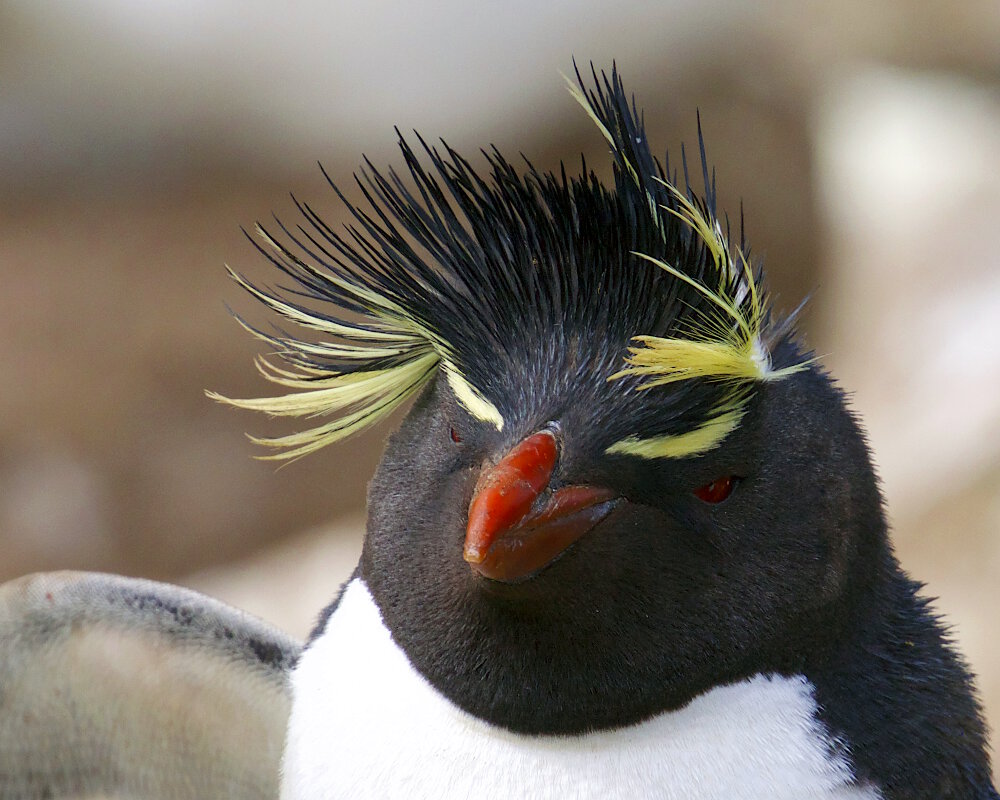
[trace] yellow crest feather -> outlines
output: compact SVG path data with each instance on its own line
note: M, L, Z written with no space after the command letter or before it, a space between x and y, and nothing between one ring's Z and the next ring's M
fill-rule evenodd
M280 451L259 457L270 460L294 459L348 437L389 415L428 382L442 357L434 336L390 299L329 272L323 277L355 298L370 310L363 324L351 325L316 314L255 286L227 267L230 275L239 285L275 312L301 326L335 338L314 343L288 337L265 335L238 320L251 334L278 347L278 354L291 364L291 368L280 367L259 356L255 366L267 380L295 391L285 395L247 399L233 399L214 392L205 392L210 398L236 407L263 412L273 416L306 417L337 415L337 419L304 431L280 437L249 437L257 444ZM307 358L369 362L385 359L397 361L390 366L347 372L336 372L308 364ZM291 255L258 224L256 233L273 249L288 259Z
M751 265L740 249L734 258L718 223L709 219L699 207L670 184L661 181L678 200L679 210L662 207L689 225L707 247L719 278L717 288L706 286L662 260L640 253L634 254L694 288L715 306L716 313L688 324L685 338L667 338L644 335L634 337L623 367L607 380L616 380L631 375L646 377L639 390L695 378L732 382L732 390L704 424L689 432L650 438L631 436L612 445L605 452L624 454L645 458L679 458L699 455L718 446L741 422L749 396L748 383L776 380L805 368L806 362L774 371L761 337L765 313Z
M609 377L609 382L633 375L645 378L638 390L696 378L732 383L732 387L719 406L713 409L708 419L693 430L679 434L646 438L632 435L607 448L608 453L628 454L645 458L677 458L701 454L719 445L739 424L743 416L753 382L775 380L805 368L807 362L774 371L761 333L768 314L752 266L740 247L733 253L718 221L711 215L707 204L700 205L660 175L641 176L622 147L622 132L609 130L610 113L602 115L582 85L567 79L571 94L586 111L616 153L619 164L645 196L651 217L661 234L665 235L663 213L672 215L690 228L706 249L712 263L706 274L714 285L708 285L659 258L637 251L632 255L657 267L701 294L716 310L684 321L682 336L666 337L638 335L633 338L622 368ZM672 202L668 205L655 200L644 177L666 188Z
M308 454L330 443L341 440L387 416L421 388L432 376L441 358L435 351L427 349L423 354L401 365L386 369L339 374L320 378L312 377L305 371L295 372L278 368L260 357L257 363L262 374L274 383L304 390L280 396L248 399L231 399L209 391L209 397L236 407L264 412L273 416L315 417L331 414L343 415L323 425L285 436L270 438L250 437L255 443L282 451L259 457L265 459L289 459Z

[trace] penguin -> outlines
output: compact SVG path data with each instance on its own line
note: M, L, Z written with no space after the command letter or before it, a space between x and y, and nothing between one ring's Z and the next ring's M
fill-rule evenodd
M0 796L5 800L132 798L147 800L181 800L199 798L270 800L278 796L280 764L291 700L287 677L301 649L301 643L245 613L190 590L153 581L95 573L54 572L26 576L0 585Z
M350 798L664 798L690 800L996 798L973 679L930 604L894 557L878 483L863 432L842 391L797 338L793 317L773 313L762 274L742 235L720 215L699 125L700 195L693 186L683 151L678 171L653 156L637 106L614 68L571 81L571 91L609 145L615 176L607 187L582 163L580 175L515 166L495 150L485 151L486 175L447 145L399 139L406 172L366 167L358 177L366 205L355 207L331 181L354 221L336 231L304 202L297 226L257 227L256 247L280 272L285 288L265 287L232 273L247 291L308 336L242 323L277 355L257 364L286 394L250 399L214 398L271 415L306 417L318 425L290 435L256 438L272 458L297 458L352 435L411 403L369 486L367 528L359 564L303 646L194 596L178 615L172 588L116 584L132 601L120 626L171 652L187 644L194 670L253 672L272 700L269 730L280 729L284 743L280 766L245 750L283 800ZM32 593L34 607L0 624L0 647L8 656L59 641L57 671L75 648L52 623L94 599L85 593L60 614L47 609L47 576ZM86 636L110 615L82 613L67 629ZM12 758L0 772L3 797L59 796L9 792ZM38 759L23 771L56 785L43 764Z

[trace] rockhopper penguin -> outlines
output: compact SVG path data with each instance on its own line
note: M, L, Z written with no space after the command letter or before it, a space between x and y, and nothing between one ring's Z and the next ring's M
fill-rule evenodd
M278 640L275 653L291 654L291 706L280 780L284 800L348 798L672 798L683 800L994 798L983 724L968 672L932 610L894 558L867 445L841 391L797 341L790 319L776 319L743 236L719 216L703 146L696 193L683 156L679 171L652 156L640 114L614 69L572 82L572 91L611 147L615 185L606 187L584 166L578 176L512 164L493 149L484 175L448 146L400 141L406 171L365 169L358 180L368 202L354 208L352 226L335 231L304 203L300 224L259 231L258 248L283 273L283 289L236 280L282 317L314 332L308 338L246 325L279 356L258 363L266 376L291 391L281 396L228 402L273 414L317 418L317 427L262 442L279 458L301 456L377 422L412 398L412 408L390 441L368 493L369 518L361 561L301 651Z
M261 229L262 250L295 285L284 293L243 285L284 317L326 334L319 342L259 332L282 356L285 367L263 363L264 373L294 393L236 404L276 414L336 414L332 421L300 434L264 441L292 458L341 438L417 396L412 410L392 438L369 490L367 535L357 572L319 624L295 671L283 785L286 798L381 796L768 798L991 797L983 727L967 674L938 622L894 559L865 439L838 389L796 341L788 321L772 321L760 272L716 212L714 186L700 148L705 196L695 195L682 158L683 183L651 154L640 115L615 72L586 83L578 73L572 90L612 148L615 187L606 188L585 167L578 177L517 168L493 150L485 178L451 148L401 143L407 176L368 168L360 182L368 201L347 232L333 231L303 204L304 224L275 236Z

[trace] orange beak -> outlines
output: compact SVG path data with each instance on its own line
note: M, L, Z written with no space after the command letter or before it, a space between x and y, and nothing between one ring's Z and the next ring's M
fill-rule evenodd
M488 578L504 582L517 582L531 577L558 557L571 545L605 518L614 507L615 493L608 488L583 485L566 486L554 492L548 488L559 454L556 438L550 431L541 431L525 438L495 465L483 471L470 504L463 557L476 571Z

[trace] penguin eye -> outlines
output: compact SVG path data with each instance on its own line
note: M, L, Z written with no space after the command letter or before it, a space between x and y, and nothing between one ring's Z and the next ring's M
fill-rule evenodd
M450 436L451 440L457 444L462 442L462 438L460 434L456 430L453 426L450 429Z
M734 489L738 480L735 476L730 475L719 478L709 483L694 490L694 495L704 502L714 504L720 503L728 498Z

